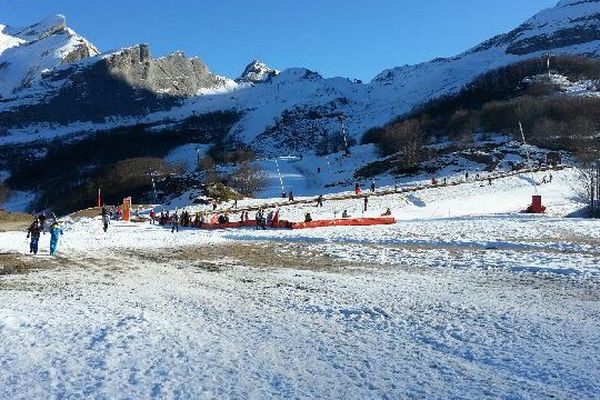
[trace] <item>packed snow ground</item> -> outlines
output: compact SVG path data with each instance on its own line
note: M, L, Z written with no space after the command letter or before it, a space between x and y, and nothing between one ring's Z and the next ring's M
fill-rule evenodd
M550 211L547 215L534 216L515 213L528 204L533 190L528 177L502 179L482 188L478 183L414 193L410 198L398 195L371 198L372 215L390 206L400 223L384 227L339 228L293 231L252 229L213 231L183 230L176 235L158 225L115 223L105 235L97 218L66 223L60 258L18 256L36 267L27 274L2 276L0 284L0 398L82 397L123 398L595 398L600 391L600 253L600 222L563 217L580 207L572 198L573 170L556 171L553 182L538 189ZM282 217L298 218L308 209L318 216L331 216L335 209L353 208L357 199L338 202L328 201L317 212L314 205L281 207ZM0 233L0 253L26 253L26 241L23 232ZM47 251L47 237L43 237L42 251Z

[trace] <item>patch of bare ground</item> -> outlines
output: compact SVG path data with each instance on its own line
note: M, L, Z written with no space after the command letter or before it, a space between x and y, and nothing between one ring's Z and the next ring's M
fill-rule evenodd
M0 232L6 231L25 230L27 229L33 220L33 216L29 214L23 213L18 213L8 212L0 209Z
M242 265L247 267L265 269L275 269L290 268L302 270L325 271L339 271L359 265L350 261L341 260L322 253L318 248L304 244L269 242L240 242L196 247L184 247L164 252L160 251L145 251L135 254L144 259L155 262L180 261L189 261L208 271L217 272L228 266Z
M64 265L67 261L66 259L60 257L46 258L40 258L32 256L14 253L0 253L0 276L5 275L22 274L38 270L54 268Z
M79 220L83 218L93 218L99 216L101 213L101 208L97 207L94 207L86 209L78 211L68 215L74 220Z
M93 207L77 211L67 215L74 220L77 221L84 218L93 218L97 217L101 215L101 207ZM136 216L136 212L139 210L142 210L154 207L153 205L133 205L131 209L131 222L142 222L147 221L147 218L141 218Z

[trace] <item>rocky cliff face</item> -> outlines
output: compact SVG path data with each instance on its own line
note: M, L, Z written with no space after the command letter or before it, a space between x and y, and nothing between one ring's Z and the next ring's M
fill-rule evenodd
M470 53L488 50L493 48L502 49L508 54L521 56L536 52L552 50L584 44L600 40L600 0L568 0L559 2L557 6L543 11L508 33L499 35L474 48Z
M206 65L199 58L188 58L180 51L158 59L153 59L150 54L150 48L146 45L140 45L109 55L99 62L105 64L109 74L128 83L133 87L146 90L153 93L178 97L188 97L196 95L203 89L215 87L223 83L223 79L210 73Z

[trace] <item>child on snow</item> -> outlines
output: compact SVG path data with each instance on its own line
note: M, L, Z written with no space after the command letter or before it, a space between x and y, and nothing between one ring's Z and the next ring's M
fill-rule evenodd
M57 250L59 239L63 232L59 225L58 221L54 220L50 227L50 235L51 233L50 242L50 255L54 255L57 254Z

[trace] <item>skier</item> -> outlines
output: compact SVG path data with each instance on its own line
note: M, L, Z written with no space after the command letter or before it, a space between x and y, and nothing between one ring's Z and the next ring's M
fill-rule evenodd
M384 216L391 216L392 214L391 209L389 208L387 208L385 212L381 215Z
M317 199L317 205L315 206L319 207L323 207L323 196L321 195L319 195Z
M175 211L172 216L172 221L171 219L172 224L172 228L171 232L173 233L176 232L174 231L179 232L179 216L177 212L178 211Z
M344 210L342 214L342 218L350 218L350 216L347 210Z
M155 210L153 209L152 209L149 214L150 220L150 222L152 225L155 224L156 214Z
M359 183L356 183L355 186L355 194L357 195L361 193L361 191Z
M43 230L42 222L40 222L40 218L36 218L29 227L28 230L27 238L31 238L30 241L30 253L36 255L38 251L40 235Z
M467 172L469 171L465 172L465 181L468 181L469 177L469 172Z
M101 215L103 224L103 228L104 232L107 232L109 226L110 220L110 215L105 205L103 205L101 211Z
M364 199L364 211L366 212L368 208L368 203L369 201L368 196L365 196Z
M549 175L549 183L552 183L553 177L551 173Z
M294 196L293 191L290 191L289 194L288 200L291 202L295 201L294 200Z
M375 192L375 181L373 180L371 184L371 192Z
M59 239L63 232L56 218L50 226L50 235L51 233L50 242L50 255L56 255Z
M492 177L488 178L488 185L491 186L492 184L492 178L490 178Z

